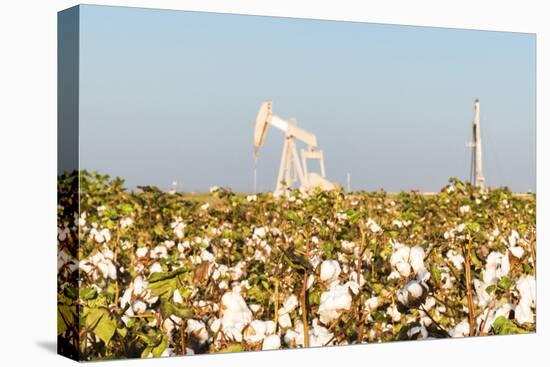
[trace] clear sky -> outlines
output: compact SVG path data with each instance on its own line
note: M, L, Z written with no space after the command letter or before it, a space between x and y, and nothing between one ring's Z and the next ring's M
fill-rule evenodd
M465 179L469 178L471 126L474 100L480 98L485 178L490 186L508 186L515 191L535 190L535 36L531 34L479 31L175 11L94 6L81 6L80 26L80 161L82 169L96 170L126 179L129 188L150 183L166 189L176 180L180 191L204 191L214 185L232 187L235 191L251 192L253 188L253 156L252 135L255 116L262 100L273 99L274 113L284 118L295 118L300 126L316 134L320 147L324 150L327 178L345 186L347 172L351 174L352 189L397 191L415 189L426 191L440 190L452 176ZM265 191L274 189L284 135L275 129L270 129L258 161L258 189Z

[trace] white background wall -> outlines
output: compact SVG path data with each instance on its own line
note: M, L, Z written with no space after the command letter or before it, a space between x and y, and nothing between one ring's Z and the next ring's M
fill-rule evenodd
M0 2L0 362L4 366L21 365L65 365L72 362L55 355L56 304L56 12L78 2L65 0L12 0ZM550 108L550 72L550 28L545 1L462 0L458 1L416 0L385 1L375 5L366 1L218 0L166 0L150 1L96 0L95 4L138 6L176 9L361 21L401 24L528 32L537 32L537 183L538 205L538 258L537 281L538 290L537 335L485 337L473 339L396 343L315 349L205 356L122 362L107 362L101 365L168 366L218 366L222 365L253 366L286 365L290 366L337 365L378 366L393 365L488 365L507 366L548 363L536 361L548 355L550 305L548 288L550 271L544 268L550 257L545 243L548 236L548 169L542 167L549 156L549 128L544 128L544 112Z

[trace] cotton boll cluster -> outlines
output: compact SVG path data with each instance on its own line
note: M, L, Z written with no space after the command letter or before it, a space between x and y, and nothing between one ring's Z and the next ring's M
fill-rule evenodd
M404 306L410 308L415 308L419 306L423 303L427 296L428 292L428 288L426 284L416 279L409 282L402 288L398 291L397 296L398 301Z
M205 325L203 321L192 319L187 320L186 332L189 336L193 338L194 343L201 346L207 343L210 337Z
M120 224L121 228L126 228L132 225L133 223L133 219L130 217L123 217L125 218L121 219Z
M187 225L181 221L183 220L179 217L178 217L171 223L171 227L178 239L180 239L184 238L185 233L184 230L186 226Z
M391 256L390 261L391 266L395 269L389 276L390 279L398 279L401 277L408 277L412 272L417 273L421 270L425 269L424 263L425 253L423 248L418 246L410 247L398 242L392 241L393 253Z
M333 339L334 335L325 327L319 324L315 318L309 328L308 334L309 346L312 347L317 347L331 345L334 343ZM294 330L288 329L284 336L284 341L287 346L292 347L304 347L304 326L301 321L297 321Z
M373 220L370 218L368 218L366 225L369 230L374 233L377 233L381 231L381 227Z
M276 330L276 326L273 320L266 321L258 320L254 320L245 327L243 334L245 341L250 344L254 344L262 342L265 338L274 334ZM271 343L274 341L272 339Z
M298 305L298 301L296 295L290 295L285 301L282 306L278 311L278 322L280 327L284 329L292 326L292 322L290 317L290 313L295 309L296 309Z
M450 336L455 338L458 337L464 337L469 335L470 331L470 325L468 319L463 319L463 320L449 330L448 332Z
M97 224L94 223L92 226L94 227L90 230L90 235L96 242L101 243L105 243L110 241L111 239L111 235L109 229L105 228L100 230L97 229Z
M330 284L338 280L339 275L341 271L340 264L335 260L326 260L321 263L320 277L321 281L326 282Z
M242 342L242 332L245 326L249 324L252 320L252 314L245 301L240 294L232 291L225 293L222 298L222 319L221 321L223 334L229 339L238 342Z
M456 269L460 271L462 270L464 261L465 261L463 256L452 249L450 249L449 251L448 249L446 256Z
M515 316L517 321L521 324L534 322L534 314L532 310L535 306L536 300L536 283L535 278L531 275L526 275L528 276L523 276L517 280L516 284L516 288L520 294L520 300L515 310Z
M332 284L328 291L322 292L320 299L319 314L320 320L323 324L327 324L340 316L343 311L350 309L352 300L350 290L354 291L355 295L358 291L358 287L356 283L352 282L349 282L343 285L340 285L336 283L332 283Z
M114 257L114 253L107 247L103 247L101 251L97 251L87 258L79 262L79 269L84 273L90 276L96 281L100 276L114 280L117 278L117 271L115 266L113 262Z

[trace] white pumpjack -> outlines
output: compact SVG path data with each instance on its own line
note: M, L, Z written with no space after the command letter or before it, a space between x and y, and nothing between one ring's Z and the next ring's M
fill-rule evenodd
M289 121L272 114L272 101L267 101L262 103L256 118L254 133L254 155L256 160L259 155L258 148L263 145L269 125L274 126L285 133L285 141L283 147L282 156L274 195L279 196L291 187L298 180L300 189L307 190L318 188L325 190L332 190L336 188L336 185L325 178L325 172L323 152L318 148L316 135L298 127L295 122ZM321 173L308 172L307 163L309 159L319 160ZM300 149L301 160L297 153L296 140L303 142L307 145L307 149Z

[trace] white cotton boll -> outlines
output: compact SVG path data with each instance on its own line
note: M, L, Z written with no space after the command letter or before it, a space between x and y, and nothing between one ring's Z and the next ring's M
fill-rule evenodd
M536 298L536 283L535 278L531 275L524 276L516 281L516 287L520 294L520 300L518 304L515 309L515 317L519 324L530 323L534 323L534 314L531 308L535 306Z
M422 298L427 295L427 291L424 285L420 281L416 280L412 280L397 292L397 296L399 303L406 307L417 307L423 300Z
M105 228L100 231L100 234L103 239L103 241L98 241L101 242L109 242L111 239L111 235L109 229Z
M419 272L420 270L425 268L424 265L425 252L423 248L418 246L416 246L410 249L410 258L409 260L412 267L415 273Z
M516 283L516 287L520 293L521 299L529 303L534 305L536 301L536 280L534 276L530 275L524 275L519 278Z
M136 250L136 255L138 258L142 258L146 256L148 252L149 251L147 247L141 247Z
M270 335L266 337L265 338L262 345L262 350L273 350L280 349L281 345L281 341L279 336L277 335Z
M199 344L204 344L208 341L209 335L205 325L203 321L192 319L188 319L187 322L186 332L195 336L196 339Z
M183 303L183 299L178 289L175 289L174 293L173 294L173 301L178 304L182 304Z
M248 202L253 202L257 200L257 195L248 195L246 198Z
M256 227L253 232L253 238L260 239L264 238L266 236L267 232L265 227Z
M284 328L288 328L292 326L292 323L290 317L288 313L285 314L281 316L279 316L278 321L279 326L284 329Z
M162 324L162 328L165 333L170 334L173 330L175 327L174 323L173 322L170 318L168 318L164 320Z
M321 280L326 282L330 284L331 283L337 280L339 275L341 271L339 263L335 260L325 260L321 265L321 269L320 276Z
M396 264L397 271L400 275L404 277L408 277L409 276L411 272L411 268L408 262L400 262Z
M182 239L184 236L184 230L186 226L185 224L178 220L172 223L171 222L171 226L178 239Z
M311 237L311 242L316 245L320 242L319 241L318 237L314 236Z
M318 312L322 323L327 324L339 317L343 310L349 310L351 306L352 298L349 292L349 285L333 285L329 290L321 294L320 303Z
M346 251L349 252L353 251L354 247L355 247L355 243L351 241L343 240L342 239L341 244L342 248Z
M80 271L85 273L88 274L93 271L94 268L93 267L88 260L83 260L79 262L79 267Z
M474 279L473 282L476 293L478 304L483 308L487 307L487 305L491 302L492 298L491 295L486 292L486 289L489 285L483 282L478 279Z
M210 329L213 333L217 333L220 330L221 326L221 320L217 318L215 318L210 324Z
M388 306L388 307L386 310L386 314L395 322L399 322L401 319L401 314L398 310L396 306Z
M242 333L240 329L235 327L224 327L223 330L225 337L229 339L239 343L242 342Z
M215 269L212 274L212 279L215 281L219 279L221 275L220 271L217 269Z
M454 338L459 337L464 337L469 335L470 329L469 322L466 318L454 327L449 330L448 332L450 336Z
M267 335L274 334L276 330L276 325L274 321L272 320L267 320L269 321L265 321L266 330L265 333Z
M350 291L355 295L357 295L359 292L359 285L354 281L349 281L345 283L344 286L347 286Z
M218 288L221 290L223 290L228 289L228 285L226 281L222 281L218 284Z
M411 328L407 331L407 335L409 338L413 338L413 337L418 340L425 339L429 336L427 329L422 325L420 326L416 326Z
M400 279L401 277L400 273L397 271L392 271L388 277L388 280L391 280Z
M470 212L470 206L468 205L464 205L459 208L459 212L462 214L466 214L466 213Z
M116 280L117 276L117 273L116 268L112 262L108 260L107 265L107 269L108 267L107 274L108 278L113 279L111 280Z
M249 307L252 312L256 313L262 309L262 306L258 304L251 304Z
M135 301L132 306L133 310L136 314L141 314L145 312L147 308L146 302L145 304L143 301Z
M131 316L134 316L134 313L131 307L129 308L128 308L124 314L121 318L121 319L126 326L128 326L128 323L132 320Z
M108 278L108 274L109 270L108 269L108 265L107 263L102 261L95 265L99 268L100 272L101 270L102 275L104 278Z
M424 302L423 304L423 308L428 311L429 310L436 305L436 300L434 297L430 296L428 296Z
M148 282L145 281L142 277L143 276L137 276L134 280L133 287L134 291L134 295L140 295L145 291L148 286Z
M464 257L460 254L457 253L452 249L447 252L446 256L451 262L456 269L460 271L462 270L464 261L465 261Z
M298 305L298 300L296 296L292 295L287 298L283 304L283 305L278 311L279 315L281 315L289 313L293 311Z
M167 249L165 246L159 245L152 249L150 253L150 257L155 259L160 258L166 258L167 256Z
M487 256L485 268L483 272L483 282L489 285L496 283L502 276L508 274L509 268L508 255L504 260L504 255L499 252L493 251Z
M239 337L242 341L242 331L246 325L252 321L252 313L246 304L246 303L240 294L235 292L226 292L222 298L222 328L225 335L238 341Z
M329 332L328 329L320 325L313 325L309 332L309 343L311 347L318 347L325 346L333 344L333 338L334 334ZM303 335L302 338L303 341Z
M129 288L124 291L123 295L120 299L120 304L121 308L124 308L130 303L133 289Z
M202 257L200 258L204 261L214 262L215 258L213 254L212 253L208 251L203 249L200 256Z
M508 238L509 246L512 247L516 246L517 240L520 239L520 235L519 234L516 230L512 230L511 234Z
M149 270L150 274L161 272L163 272L163 270L161 264L157 262L155 262L150 268Z
M518 246L513 246L515 247L510 247L509 250L512 254L514 256L519 259L520 258L524 255L524 250L522 247Z
M284 340L285 344L291 347L293 347L298 346L300 337L301 336L302 341L303 339L303 335L301 335L295 331L290 329L288 330L287 330L284 336Z
M379 301L378 297L371 297L365 301L365 306L368 311L371 312L375 311L378 307L379 305Z
M315 278L313 274L310 274L308 277L306 287L306 289L310 289L310 288L314 283Z
M165 247L167 247L169 249L174 247L175 246L175 242L170 240L166 240L164 243Z
M263 340L266 332L266 326L264 322L260 320L253 320L245 329L243 335L244 338L247 343L255 343L259 342Z
M368 218L367 222L367 226L371 232L376 233L380 231L381 231L381 227L373 220L370 218Z
M131 217L124 217L120 222L121 228L126 228L133 224L133 221Z
M352 281L359 284L360 288L361 287L365 284L365 279L363 275L361 274L359 277L359 282L357 278L357 273L358 272L355 271L351 272L349 277L350 281Z

